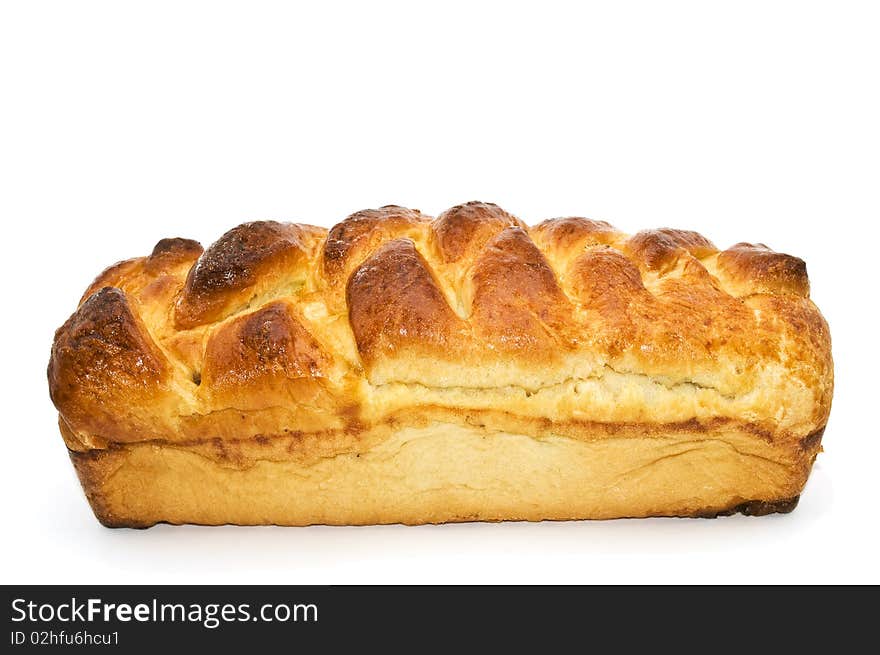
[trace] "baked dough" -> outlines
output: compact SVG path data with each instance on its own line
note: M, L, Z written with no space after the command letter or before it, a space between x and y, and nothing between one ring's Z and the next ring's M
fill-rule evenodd
M759 514L793 509L819 450L832 399L833 373L828 326L810 298L804 261L744 242L721 252L699 233L672 229L646 230L629 237L604 222L578 218L551 219L531 227L493 204L470 202L433 217L397 205L357 212L330 229L265 221L238 225L206 250L188 239L162 239L149 256L117 263L100 274L55 337L47 376L63 437L95 515L106 526L146 527L158 522L210 524L353 524L717 515L736 511Z

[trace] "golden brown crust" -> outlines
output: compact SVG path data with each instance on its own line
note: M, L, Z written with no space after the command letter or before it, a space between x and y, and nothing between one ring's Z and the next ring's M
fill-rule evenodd
M374 363L381 357L414 349L422 353L436 352L444 355L460 351L460 341L467 326L451 310L424 260L409 239L397 239L385 243L355 270L348 282L347 291L350 324L363 363L369 375Z
M559 286L555 274L541 252L530 239L526 231L519 227L508 227L490 240L474 265L472 276L473 292L472 321L478 333L496 352L545 356L559 347L568 347L576 338L571 324L572 308Z
M716 246L697 232L665 228L650 230L644 230L631 237L625 244L626 249L630 252L637 263L648 270L667 272L675 263L683 251L699 259L717 252Z
M564 217L545 220L533 228L533 239L547 248L570 250L595 245L611 245L620 237L620 233L607 222L579 217Z
M204 251L200 243L193 240L181 238L165 238L156 243L151 254L145 263L145 270L149 274L158 276L167 270L186 264L187 270L202 255Z
M88 435L97 443L134 441L152 438L161 427L152 423L149 414L161 408L168 395L166 383L170 373L166 360L147 332L140 318L132 310L125 294L120 289L105 287L89 297L57 332L48 369L51 397L66 423L80 433Z
M779 478L778 490L694 508L692 513L723 511L752 501L772 503L798 495L828 416L834 387L829 328L810 298L804 261L760 245L738 244L722 252L697 232L668 229L642 231L630 237L604 222L577 217L550 219L532 227L493 204L472 202L451 208L435 218L396 205L357 212L328 231L310 226L267 221L244 224L226 233L207 250L188 239L162 239L149 256L126 261L105 270L89 288L74 315L57 331L49 368L50 391L68 448L84 454L145 444L190 452L225 469L269 461L308 468L325 459L376 452L406 426L448 425L489 430L481 443L493 450L496 432L586 442L598 439L638 441L642 434L667 439L719 433L718 440L731 443L730 430L771 448L761 455L791 471L788 479Z
M207 343L204 367L197 381L211 394L214 401L249 410L287 403L294 405L313 405L315 394L321 394L324 385L323 381L330 376L331 361L320 345L293 314L293 310L286 301L275 301L254 312L239 317L225 324L213 333ZM246 388L250 389L251 393L241 393Z
M404 238L422 231L428 219L418 211L392 205L373 210L362 210L349 216L330 230L324 243L322 254L323 271L329 287L343 289L352 271L375 250L385 242L397 238Z
M458 262L467 255L472 259L483 247L487 241L508 227L517 227L527 229L525 224L493 203L470 202L454 207L442 213L432 223L432 228L442 260L446 263Z
M718 255L718 266L738 290L745 291L741 295L760 293L770 294L779 293L789 293L809 297L809 282L804 261L799 258L773 251L763 244L739 243Z
M240 308L264 290L284 280L288 284L303 285L310 256L315 243L324 233L318 228L293 224L284 224L272 221L260 221L241 225L229 231L203 253L196 264L190 271L175 307L175 322L178 329L187 329L221 319L231 310Z

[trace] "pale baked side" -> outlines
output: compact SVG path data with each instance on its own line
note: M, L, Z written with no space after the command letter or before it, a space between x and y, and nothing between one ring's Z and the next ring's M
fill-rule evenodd
M163 239L148 257L123 262L104 271L87 291L76 313L57 331L49 368L50 390L68 447L95 513L107 525L145 526L161 521L210 524L413 523L473 520L599 518L665 515L710 515L739 509L751 513L790 509L806 481L830 410L833 376L828 326L811 300L804 261L759 245L739 244L722 252L698 233L663 228L626 236L604 222L578 218L551 219L531 228L493 204L467 202L433 218L398 206L358 212L328 231L305 225L259 222L236 227L205 251L195 241Z

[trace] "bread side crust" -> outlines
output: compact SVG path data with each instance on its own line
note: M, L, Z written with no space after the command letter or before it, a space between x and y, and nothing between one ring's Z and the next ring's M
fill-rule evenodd
M753 515L792 511L820 446L816 439L796 447L778 447L732 427L699 433L674 428L650 437L596 435L587 440L553 436L537 439L533 436L432 421L421 426L399 428L375 447L360 453L344 453L305 464L295 460L241 460L219 457L192 447L167 444L134 444L70 454L93 511L104 526L145 528L158 523L216 525L359 525L401 523L410 525L468 521L604 519L654 516L709 517L738 512ZM265 447L255 442L247 447L258 449Z

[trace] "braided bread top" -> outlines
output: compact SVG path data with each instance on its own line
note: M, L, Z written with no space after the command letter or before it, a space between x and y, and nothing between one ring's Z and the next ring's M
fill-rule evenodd
M331 229L268 221L240 224L204 251L196 241L164 238L148 256L117 263L98 276L69 320L56 333L49 369L50 389L69 447L79 449L153 440L191 444L285 437L292 443L308 435L346 449L370 426L443 409L449 420L485 423L488 416L503 416L531 434L577 434L577 424L639 425L736 421L768 439L800 439L826 424L834 381L827 324L811 301L804 261L746 242L721 251L697 232L669 229L646 230L629 237L605 222L576 217L547 220L532 227L493 204L469 202L432 217L396 205L356 212Z

